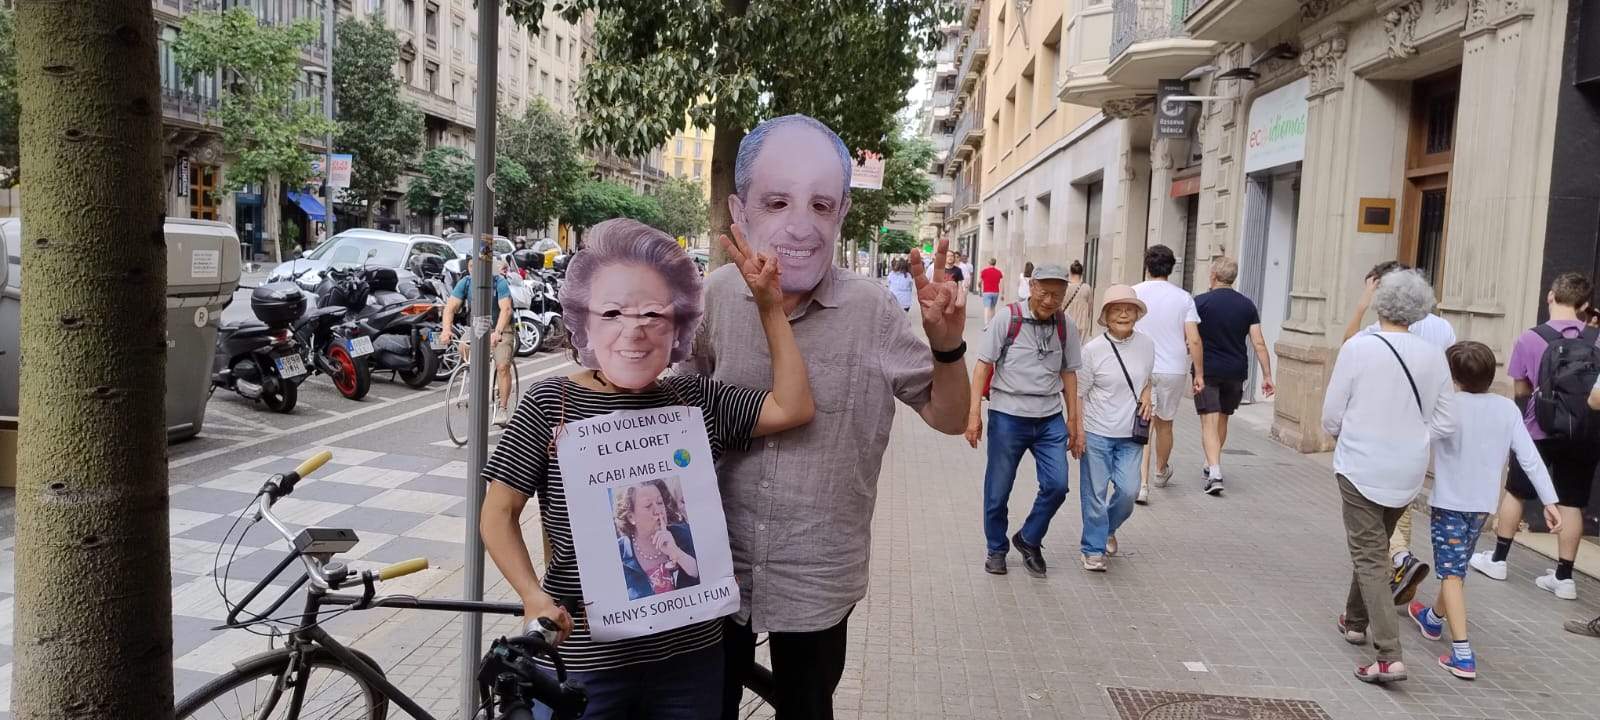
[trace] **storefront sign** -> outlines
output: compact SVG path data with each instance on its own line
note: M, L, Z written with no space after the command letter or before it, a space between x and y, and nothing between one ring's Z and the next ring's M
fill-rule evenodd
M1358 206L1358 231L1366 233L1392 233L1394 228L1396 201L1392 198L1372 198L1364 197L1359 199Z
M1307 125L1307 108L1306 95L1309 90L1309 79L1302 79L1256 98L1249 110L1244 170L1248 173L1275 167L1303 160Z
M330 159L329 186L335 189L345 189L350 186L352 170L353 158L352 154L331 154Z
M1201 183L1201 178L1198 174L1192 176L1173 180L1171 187L1170 194L1171 198L1179 198L1200 193Z
M1190 136L1190 102L1168 102L1168 98L1189 95L1188 85L1186 81L1180 80L1165 79L1158 82L1155 118L1157 136L1182 138Z
M175 180L178 197L188 197L192 180L190 159L186 154L178 159L174 180Z
M884 176L884 160L880 154L861 149L855 162L850 182L850 188L869 189L877 190L882 188Z

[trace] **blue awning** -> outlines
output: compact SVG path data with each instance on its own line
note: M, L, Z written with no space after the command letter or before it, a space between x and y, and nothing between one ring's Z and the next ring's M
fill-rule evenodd
M318 198L312 195L289 191L287 195L289 199L297 204L307 215L310 220L321 222L325 216L325 208Z

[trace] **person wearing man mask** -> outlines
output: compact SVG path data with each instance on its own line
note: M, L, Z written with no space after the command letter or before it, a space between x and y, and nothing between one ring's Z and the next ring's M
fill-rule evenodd
M911 251L910 261L926 342L905 322L905 313L875 280L832 266L831 255L850 205L851 156L834 131L809 116L788 115L761 123L742 140L735 164L735 194L726 199L732 219L757 253L772 253L779 261L784 303L814 391L817 413L809 425L772 436L751 450L723 455L718 470L737 578L743 595L740 612L725 627L726 675L724 718L737 718L742 683L754 661L755 635L767 632L777 691L776 712L785 719L833 718L832 696L844 671L848 617L867 590L871 523L878 478L898 400L912 408L934 429L953 436L965 432L970 388L964 357L965 295L952 283L929 280L920 251ZM751 331L756 306L736 268L722 267L708 275L706 286L706 316L688 370L755 388L771 387L771 366ZM940 239L932 266L944 267L949 243Z

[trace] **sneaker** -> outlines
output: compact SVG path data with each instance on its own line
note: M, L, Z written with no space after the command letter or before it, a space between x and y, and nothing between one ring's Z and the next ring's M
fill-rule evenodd
M507 408L502 406L497 406L494 413L492 423L501 427L507 425L509 421L509 413Z
M1379 661L1367 666L1358 666L1355 671L1356 677L1363 682L1372 683L1385 683L1402 681L1408 679L1404 663L1400 661Z
M1419 560L1413 555L1408 555L1399 567L1395 568L1391 583L1393 601L1396 606L1407 605L1414 597L1418 587L1426 576L1430 568L1428 564Z
M1101 555L1082 555L1082 565L1084 570L1094 572L1105 572L1107 568L1105 557Z
M1493 553L1489 551L1483 551L1472 555L1469 562L1471 568L1492 579L1502 581L1507 580L1507 564L1505 560L1497 561L1492 560Z
M1006 553L988 553L984 567L985 571L990 574L1001 575L1007 574Z
M1149 494L1147 486L1141 485L1136 495L1135 503L1139 505L1148 505L1149 501Z
M1012 536L1012 542L1014 546L1022 555L1025 570L1033 577L1042 578L1046 576L1047 570L1047 565L1042 555L1042 545L1032 545L1025 542L1020 531Z
M1206 494L1213 496L1220 496L1224 490L1223 478L1210 478L1204 490Z
M1106 545L1106 554L1108 557L1117 555L1119 546L1115 536L1109 536Z
M1422 636L1429 640L1439 640L1442 636L1443 624L1429 621L1430 607L1420 602L1414 601L1409 604L1407 614L1417 625Z
M1590 621L1569 620L1564 624L1564 628L1567 632L1588 637L1600 638L1600 616Z
M1346 642L1355 645L1363 645L1366 641L1366 634L1364 630L1360 631L1352 630L1348 629L1346 623L1345 616L1341 614L1338 618L1337 625Z
M1169 464L1167 467L1157 472L1154 476L1154 483L1156 487L1163 488L1167 487L1174 474L1174 471Z
M1476 679L1476 670L1475 655L1470 655L1465 658L1457 658L1453 651L1440 656L1438 660L1440 666L1456 677L1468 680Z
M1573 579L1558 580L1555 576L1555 572L1552 568L1547 574L1536 579L1536 585L1540 588L1552 592L1560 599L1577 600L1576 586Z

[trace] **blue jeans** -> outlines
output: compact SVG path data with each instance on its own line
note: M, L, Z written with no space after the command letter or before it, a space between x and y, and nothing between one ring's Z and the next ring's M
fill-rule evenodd
M587 691L588 705L582 717L586 720L699 720L719 717L721 713L724 669L724 650L719 645L658 661L627 666L620 669L569 673L569 679L581 682ZM552 711L540 704L533 713L538 720L550 720Z
M1005 553L1008 547L1008 502L1023 453L1029 450L1035 459L1039 489L1032 508L1021 529L1022 538L1031 545L1041 544L1053 517L1063 503L1068 492L1068 477L1066 456L1068 433L1062 414L1058 413L1044 418L1019 417L991 410L988 414L987 460L984 489L985 507L984 526L988 553Z
M1130 438L1109 438L1086 432L1086 452L1081 466L1081 482L1084 490L1080 493L1083 528L1081 542L1082 554L1093 556L1105 554L1107 541L1133 513L1136 495L1140 484L1139 466L1144 448ZM1107 501L1108 488L1115 485L1115 497Z

